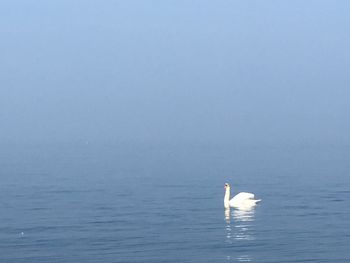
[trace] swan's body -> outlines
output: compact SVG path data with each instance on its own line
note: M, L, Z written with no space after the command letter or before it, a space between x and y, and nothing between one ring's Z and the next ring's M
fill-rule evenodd
M254 207L257 203L261 201L261 200L255 198L254 194L245 192L240 193L235 196L230 200L230 186L227 182L225 185L225 191L224 204L225 208L234 207L234 208L243 209L248 209Z

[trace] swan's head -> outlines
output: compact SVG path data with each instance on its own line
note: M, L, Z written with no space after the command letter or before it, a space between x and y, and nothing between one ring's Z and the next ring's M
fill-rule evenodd
M225 189L230 188L230 185L227 183L225 183L224 187Z

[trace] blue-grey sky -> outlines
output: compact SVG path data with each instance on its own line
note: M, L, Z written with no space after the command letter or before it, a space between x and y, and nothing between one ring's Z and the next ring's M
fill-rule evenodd
M17 0L2 0L0 6L0 142L33 141L188 141L287 142L310 141L350 142L350 15L350 2L331 0L251 1L161 0L157 1Z

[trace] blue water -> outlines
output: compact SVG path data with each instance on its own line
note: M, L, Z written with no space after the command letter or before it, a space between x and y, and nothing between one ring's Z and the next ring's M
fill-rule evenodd
M350 147L329 145L267 146L206 145L196 144L166 145L138 144L48 144L2 145L0 151L0 246L1 262L165 262L350 262ZM252 211L223 210L224 182L230 182L233 191L251 191L264 200Z

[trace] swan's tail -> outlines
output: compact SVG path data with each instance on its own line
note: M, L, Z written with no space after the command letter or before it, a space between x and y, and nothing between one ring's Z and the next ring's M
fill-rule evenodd
M256 204L262 201L262 199L257 199L253 200L255 203Z

